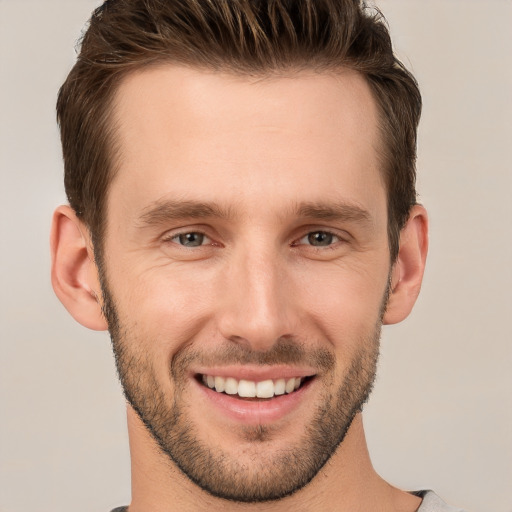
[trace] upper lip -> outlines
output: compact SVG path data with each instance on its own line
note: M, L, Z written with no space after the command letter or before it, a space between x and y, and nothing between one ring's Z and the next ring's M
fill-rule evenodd
M246 380L258 382L266 380L274 380L284 378L284 379L296 377L308 377L316 375L316 371L311 368L298 367L286 365L260 366L255 365L229 365L223 366L202 367L194 369L193 375L206 375L217 376L226 378L231 377L237 380Z

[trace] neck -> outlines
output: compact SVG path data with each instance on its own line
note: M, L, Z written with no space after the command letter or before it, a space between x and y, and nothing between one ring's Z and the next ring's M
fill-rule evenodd
M330 510L345 512L365 511L370 510L412 512L418 509L420 499L389 486L375 471L371 463L366 442L361 414L356 416L344 440L335 453L313 480L301 490L288 497L278 501L253 504L231 502L210 495L188 479L160 449L133 410L128 406L128 425L132 466L132 502L129 508L129 512L142 512L150 510L154 512L199 512L217 510L228 512L245 511L272 512L293 510L295 512L312 512Z

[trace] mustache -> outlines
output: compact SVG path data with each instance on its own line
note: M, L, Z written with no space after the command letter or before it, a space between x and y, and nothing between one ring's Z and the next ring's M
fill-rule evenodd
M179 378L191 365L206 366L219 366L237 364L246 365L250 364L260 366L285 364L290 365L301 365L310 366L323 372L327 372L333 369L335 365L335 354L326 348L309 348L307 344L291 338L280 338L268 351L254 351L244 344L231 342L212 351L206 352L187 347L175 354L171 361L171 372L173 376Z

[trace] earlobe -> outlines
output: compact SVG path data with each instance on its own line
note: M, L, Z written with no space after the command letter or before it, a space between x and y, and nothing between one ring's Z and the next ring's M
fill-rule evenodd
M54 213L50 238L52 262L51 279L54 290L59 299L68 311L79 323L93 330L107 330L107 324L101 310L101 289L88 231L69 206L60 206Z
M390 293L386 311L383 318L383 324L395 324L405 319L410 313L419 294L423 277L428 247L428 219L425 207L416 204L411 210L409 218L400 235L400 242L399 253L391 274Z

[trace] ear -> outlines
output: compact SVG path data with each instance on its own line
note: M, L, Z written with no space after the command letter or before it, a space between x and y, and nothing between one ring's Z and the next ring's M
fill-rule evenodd
M391 276L391 288L387 306L383 319L383 324L395 324L405 319L410 313L419 294L423 277L428 247L428 220L427 213L424 207L416 204L411 210L408 221L400 233L400 245L397 259L393 266Z
M51 279L54 290L59 299L68 311L79 323L93 330L107 330L107 323L102 313L101 304L101 289L88 229L77 217L70 206L61 206L56 209L53 216L50 242L52 261Z

